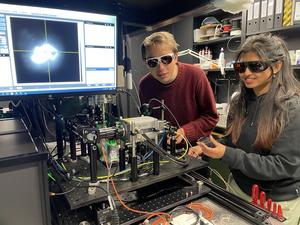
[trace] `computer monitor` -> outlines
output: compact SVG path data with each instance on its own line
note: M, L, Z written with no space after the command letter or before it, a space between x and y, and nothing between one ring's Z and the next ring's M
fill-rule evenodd
M6 98L39 95L72 94L79 93L84 94L93 92L97 93L109 91L116 89L116 72L117 20L116 16L74 11L17 5L5 4L0 4L0 98Z

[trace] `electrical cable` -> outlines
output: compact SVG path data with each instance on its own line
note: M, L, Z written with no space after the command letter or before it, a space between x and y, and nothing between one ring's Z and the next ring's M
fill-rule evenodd
M21 105L21 100L18 100L18 101L15 105L14 101L11 101L12 106L16 107L15 108L19 107L20 103Z
M146 154L143 158L143 160L145 160L149 158L153 153L153 149L152 151L148 152L148 154ZM160 147L165 136L165 132L159 141L158 144Z
M43 110L46 111L54 116L58 115L57 114L49 109L41 103L40 99L38 99L38 103Z
M72 192L77 188L79 187L82 182L81 180L79 183L78 181L78 184L74 187L69 190L68 190L64 192L55 193L53 192L49 192L50 197L51 196L55 196L64 195L68 194Z
M154 101L155 101L161 104L161 106L162 104L164 108L166 108L171 115L175 121L176 125L177 123L178 128L182 128L181 127L178 121L172 111L161 101L155 98L153 98L149 100L149 106L153 100ZM187 143L188 143L191 148L192 146L188 139L187 138Z
M31 131L32 130L32 126L33 126L31 122L30 118L24 105L22 101L21 101L20 105L21 105L26 116L29 123L29 125L28 130Z
M128 210L136 213L143 214L147 214L156 216L157 215L165 215L169 217L170 217L169 214L162 212L149 212L135 209L131 208L124 203L116 188L114 181L111 178L111 183L116 196L121 205ZM104 152L103 148L101 148L104 160L105 161L108 172L108 177L111 177L111 171L109 169L106 153Z
M158 99L154 98L151 98L149 101L149 106L153 100L154 101L155 101L159 103L165 108L166 108L171 115L175 121L178 127L181 127L178 121L173 113L163 102Z
M195 210L201 211L202 214L205 219L209 220L213 219L214 213L213 215L213 210L211 208L204 205L200 203L190 203L186 205L187 207L192 209Z
M113 175L113 174L108 178L113 179L111 178L115 176L119 176L127 173L130 173L131 169L132 168L128 168L128 169L121 171L117 173L116 172L114 176ZM151 160L150 162L146 162L138 165L138 168L152 164L154 163ZM108 176L98 176L97 179L100 180L100 181L105 179L106 180ZM77 178L83 180L87 181L91 178L89 177L79 177ZM169 161L163 160L165 161L160 161L160 163L161 165L165 163L169 163L171 161ZM128 179L124 180L114 180L117 181L127 181Z
M187 138L183 135L180 133L174 132L180 135L184 140L186 143L186 147L183 155L178 158L179 159L183 158L187 153L189 149L189 147L188 143L189 143Z
M141 100L140 99L138 90L136 85L134 81L133 79L132 83L134 87L138 101L140 107L141 105Z
M145 134L141 134L144 139L148 142L153 149L155 151L159 154L163 156L165 156L169 159L175 163L184 167L190 164L190 158L186 159L187 160L182 160L177 158L172 155L171 155L166 151L162 148L156 144Z
M175 216L173 215L176 211L176 214L179 210L180 214L185 214L190 213L196 216L196 221L191 225L197 225L200 221L200 217L199 213L192 208L190 208L186 206L177 206L177 207L173 209L170 213L172 218L171 217L171 225L172 223L172 219ZM202 216L202 213L201 214Z
M224 180L224 179L218 171L208 166L208 169L212 170L210 171L212 172L223 182L227 189L228 190L232 191L233 192L234 192L232 188L229 184L229 183Z
M229 45L230 41L239 36L240 35L235 35L231 36L231 38L227 41L226 45L229 52L235 53L239 51L239 46L237 49L233 50L229 47Z
M42 109L42 115L44 124L46 129L51 136L56 137L56 136L49 128L47 124L46 117L45 118L45 113Z
M123 92L130 96L136 106L137 112L138 110L139 115L141 115L140 107L139 106L136 100L132 95L131 93L123 89L119 89L119 92L116 93L119 93Z

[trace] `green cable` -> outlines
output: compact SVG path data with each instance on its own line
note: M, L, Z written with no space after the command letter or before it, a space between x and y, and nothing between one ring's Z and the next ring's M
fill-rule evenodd
M56 179L53 177L51 172L48 172L48 177L52 179L52 180L56 182Z

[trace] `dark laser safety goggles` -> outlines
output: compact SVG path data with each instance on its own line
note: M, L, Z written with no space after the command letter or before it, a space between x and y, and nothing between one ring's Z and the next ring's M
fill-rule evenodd
M236 62L233 64L234 70L238 73L244 73L246 70L247 67L251 72L256 73L262 72L266 70L266 69L270 67L273 62L276 62L276 60L270 60L266 61L252 61L240 62Z
M163 55L159 57L155 57L149 58L145 60L148 67L151 68L155 68L161 63L162 63L166 65L170 64L173 60L174 56L174 53L168 53L170 54Z

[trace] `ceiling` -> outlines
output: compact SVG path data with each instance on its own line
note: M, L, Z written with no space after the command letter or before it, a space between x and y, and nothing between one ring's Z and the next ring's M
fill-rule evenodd
M187 1L179 0L21 0L0 0L1 3L20 4L34 6L40 6L52 8L68 9L80 11L103 13L117 15L119 20L122 23L126 23L127 25L139 27L148 26L169 19L178 15L195 9L208 3L210 0L185 0Z

